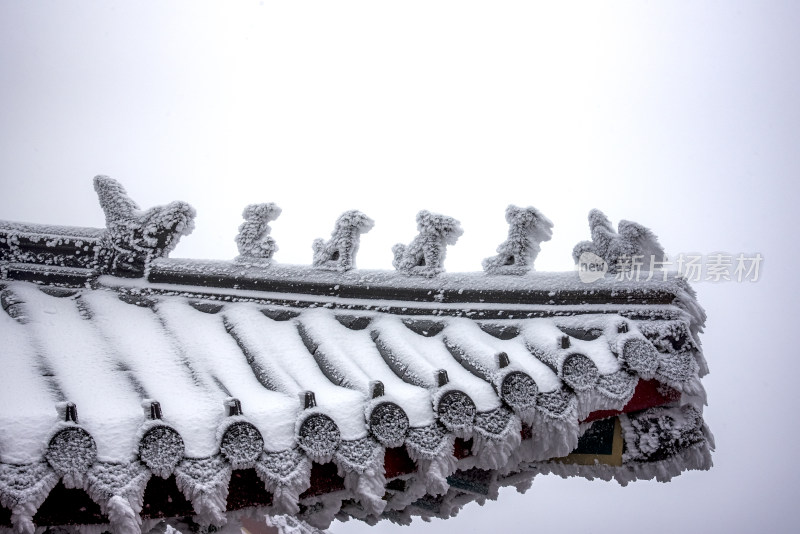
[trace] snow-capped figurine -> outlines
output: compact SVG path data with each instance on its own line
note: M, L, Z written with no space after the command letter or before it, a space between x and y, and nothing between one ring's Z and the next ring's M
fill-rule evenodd
M106 219L106 230L101 240L105 269L114 274L123 274L140 276L144 273L146 266L151 260L167 255L177 244L181 236L190 234L194 227L195 210L185 202L175 201L165 206L158 206L142 212L137 204L128 196L124 188L118 181L106 176L95 176L94 186Z
M459 222L453 218L423 210L418 213L416 218L419 235L407 246L403 244L397 244L392 247L394 256L393 265L399 271L406 274L432 277L444 271L443 264L447 245L454 245L463 232Z
M588 252L594 254L606 262L610 274L630 269L635 261L640 269L644 271L651 271L657 263L665 261L665 252L659 243L655 234L647 228L633 221L621 220L618 224L618 231L614 231L612 224L602 211L593 208L588 216L592 240L579 242L573 249L573 258L577 264L580 259L581 255Z
M242 262L255 261L269 263L273 255L278 249L276 242L269 234L271 230L269 223L277 219L282 211L275 203L249 204L244 210L242 215L245 220L240 226L236 241L240 255L235 259Z
M482 264L485 271L491 274L504 274L521 275L526 273L533 268L534 262L540 251L540 242L551 240L553 223L534 207L521 208L510 204L506 210L506 220L509 224L508 238L497 247L497 255L483 260Z
M369 231L374 227L374 221L363 213L357 210L349 210L338 217L331 237L327 242L320 238L315 240L312 245L314 253L312 265L316 268L343 272L356 268L355 261L360 242L360 235Z

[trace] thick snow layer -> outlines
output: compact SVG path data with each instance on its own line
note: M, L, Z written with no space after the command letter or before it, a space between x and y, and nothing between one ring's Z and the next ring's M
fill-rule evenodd
M109 344L109 353L117 358L117 365L126 371L142 396L160 402L165 422L170 423L183 437L188 457L205 457L215 453L218 447L216 439L216 429L225 415L223 401L227 396L210 377L197 373L192 362L182 352L182 347L175 343L171 343L163 324L151 308L123 302L114 293L93 290L82 297L93 314L93 321Z
M232 333L243 347L262 382L272 389L292 396L300 403L306 390L314 392L316 402L321 411L333 418L340 430L342 439L360 439L367 435L363 406L366 398L363 393L335 385L322 373L313 357L304 344L294 321L276 321L267 317L255 305L243 304L222 311Z
M80 423L95 439L99 459L106 461L128 461L134 456L136 449L135 436L142 419L139 393L128 372L114 356L115 350L99 332L94 323L85 319L74 297L57 298L46 295L32 284L14 283L7 286L23 303L28 322L25 327L40 356L40 368L53 375L53 381L65 400L76 404Z
M534 357L526 347L521 336L517 336L512 339L503 340L494 337L480 329L474 321L467 319L448 319L448 325L441 334L447 341L461 348L472 363L485 369L488 374L497 373L500 369L498 361L498 353L505 352L508 357L509 364L507 370L521 370L533 378L540 393L558 390L562 387L562 382L554 372L546 365ZM509 321L512 326L518 327L519 321Z
M166 299L156 304L156 312L170 335L174 337L188 361L191 361L195 376L201 377L202 383L216 383L226 396L240 400L245 417L258 428L265 441L265 448L269 451L281 451L292 447L294 443L294 424L300 409L297 398L267 389L258 381L240 348L225 329L222 313L210 314L193 309L184 299Z
M482 331L474 321L463 318L454 318L447 321L447 325L442 334L446 344L457 349L462 358L467 359L468 366L474 368L479 374L491 380L498 372L500 368L499 353L490 335Z
M410 382L433 389L439 387L437 380L437 371L444 369L453 388L460 389L468 394L480 412L492 410L500 406L500 401L490 384L472 374L454 360L441 339L441 334L431 337L420 335L409 335L410 331L398 317L385 316L375 320L371 326L390 353L401 360L397 365L407 367L406 373Z
M176 474L180 488L192 502L200 525L223 525L230 469L254 467L275 501L271 512L299 513L323 527L339 512L372 521L382 516L406 522L412 513L446 517L471 499L490 498L503 483L523 486L534 472L550 471L626 481L641 476L663 478L682 466L708 467L710 437L701 420L702 390L698 377L702 355L695 337L700 311L675 304L519 304L514 307L552 316L526 319L501 303L376 300L282 293L286 306L264 305L266 292L160 284L102 277L98 289L59 289L12 281L4 287L0 353L12 374L0 376L0 402L10 408L0 418L0 498L14 501L12 521L18 531L32 532L31 518L59 475L67 485L86 488L119 532L137 531L144 482L151 475ZM572 452L580 434L578 420L599 409L620 409L629 399L638 378L653 376L684 392L681 404L696 410L682 419L637 420L636 457L621 470L539 463ZM163 463L147 469L136 456L142 435L157 426L177 429L185 443L185 455L178 439ZM404 476L408 483L385 500L384 449L403 444L418 470ZM311 460L336 462L346 490L297 501L310 484ZM73 435L81 454L67 459L52 453L41 461L45 446L58 429L85 429L93 439ZM383 417L400 423L396 438L382 440L368 431L373 409L386 402L409 418ZM511 410L497 397L510 373L525 373L532 404ZM455 317L441 311L502 310L501 318ZM455 436L471 440L471 455L457 460L453 453ZM64 400L77 403L79 425L64 422ZM164 420L149 420L152 401L159 401ZM241 403L242 415L229 416L234 397ZM404 305L431 310L402 316ZM585 374L591 379L578 389L570 381ZM586 356L567 370L567 359L575 353ZM629 341L640 343L635 354L624 354ZM21 488L10 482L17 475L28 482ZM29 464L21 471L12 469L11 461ZM492 476L472 480L481 469ZM499 277L481 275L498 287ZM391 314L378 309L385 304L393 307ZM167 439L150 440L157 449ZM369 311L346 308L370 305ZM325 436L314 430L332 427ZM315 404L304 394L313 390ZM475 487L464 491L464 479ZM412 285L433 283L421 278Z
M0 374L0 430L0 462L11 464L25 464L40 460L45 446L57 418L55 404L63 400L49 386L48 382L36 364L38 358L35 350L26 334L24 325L20 324L4 313L0 313L0 359L3 365L3 370Z
M318 347L319 363L329 369L331 375L338 377L337 384L360 391L366 396L371 395L370 387L373 381L381 381L384 387L384 394L380 401L395 402L405 411L411 427L425 426L433 423L434 416L431 405L429 392L425 389L409 384L398 377L381 357L375 344L370 337L369 328L354 330L347 328L334 318L333 314L325 310L310 310L302 314L298 319L300 325L311 341Z
M523 340L519 338L509 340L497 340L497 347L507 353L510 361L533 378L540 393L545 393L557 391L563 387L563 382L552 369L532 355L525 345Z
M556 363L560 363L567 351L561 344L562 338L565 334L549 319L534 319L524 323L522 331L524 338L532 348L533 346L547 356L549 362Z

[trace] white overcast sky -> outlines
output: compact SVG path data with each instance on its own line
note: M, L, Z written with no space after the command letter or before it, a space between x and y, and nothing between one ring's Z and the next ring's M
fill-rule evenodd
M0 10L0 219L84 226L104 225L90 179L100 173L119 179L142 208L181 199L197 208L196 231L181 242L173 257L231 258L237 254L233 240L245 204L273 201L285 210L273 226L278 262L309 264L313 238L327 237L339 212L359 208L377 221L374 230L362 238L360 267L391 269L391 245L415 236L414 214L423 207L460 219L466 233L448 253L447 270L476 271L506 234L503 212L507 204L535 205L555 223L553 241L543 244L537 270L569 270L573 244L588 237L586 213L597 206L613 220L632 219L653 228L669 253L762 253L759 282L695 284L710 318L702 341L712 372L704 381L710 397L705 416L718 442L712 471L684 474L667 485L641 481L622 489L614 483L538 478L525 496L503 490L499 502L468 506L456 519L415 524L404 531L449 532L722 532L792 532L800 474L796 457L799 355L795 332L798 253L790 238L795 231L800 142L800 3L775 1L530 2L200 2L4 1ZM332 527L335 533L363 532L366 527L352 521Z

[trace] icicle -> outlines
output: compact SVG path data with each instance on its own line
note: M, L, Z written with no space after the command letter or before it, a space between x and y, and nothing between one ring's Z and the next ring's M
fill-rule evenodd
M35 529L32 519L41 505L58 482L59 476L45 461L33 464L23 465L13 465L0 463L0 505L12 511L11 520L14 531L23 534L33 534Z
M139 532L142 523L139 514L142 510L145 488L152 474L142 463L134 462L127 464L118 464L97 462L89 472L87 478L86 490L90 497L100 505L102 511L107 514L115 533L120 532L130 533Z
M386 492L390 495L383 517L395 522L404 520L404 515L393 515L399 512L402 513L405 508L428 493L428 489L424 474L423 474L419 467L413 475L406 475L393 480L392 483L400 479L404 485L403 491ZM393 516L396 520L391 520Z
M578 421L577 408L578 402L576 396L566 390L558 390L553 392L544 393L540 392L537 401L537 408L530 420L525 420L531 427L532 439L522 441L519 452L514 457L520 460L535 461L568 455L577 446L578 438Z
M290 515L271 515L266 518L267 524L276 528L280 531L281 534L324 534L322 531Z
M442 425L437 423L429 426L410 429L406 440L406 448L410 458L416 462L418 469L419 476L426 485L427 492L433 495L439 495L445 493L449 487L446 478L455 471L457 462L453 454L455 437L446 430Z
M546 462L535 464L532 470L535 474L554 474L566 479L578 476L591 480L598 479L607 481L616 480L622 487L635 480L655 480L661 482L667 482L684 471L689 470L709 470L713 464L707 441L702 441L694 444L677 452L673 455L657 461L647 462L627 461L620 467L601 464L593 465L580 465L557 462Z
M476 467L494 470L499 469L507 463L513 452L519 447L521 440L521 420L506 408L502 407L490 412L478 413L473 430L473 438L472 450Z
M385 493L384 458L385 450L376 442L369 438L363 438L358 440L343 440L334 456L334 460L338 468L339 475L343 477L345 488L352 492L368 514L381 514L387 503L382 499Z
M140 534L141 531L139 526L141 522L139 515L133 510L128 502L122 497L115 495L108 502L107 507L107 512L114 534Z
M414 457L409 448L409 456L416 460L420 475L424 477L427 491L430 495L439 495L445 493L448 489L447 477L455 471L457 467L457 460L452 453L452 448L455 440L454 436L448 436L447 440L450 444L450 450L437 457L431 458Z
M309 500L309 504L304 512L297 516L297 520L304 522L313 527L320 529L327 529L333 521L337 514L341 510L342 500L341 493L327 494L315 497Z
M626 448L623 457L624 461L634 460L642 462L660 459L666 456L670 456L697 443L707 443L702 416L699 410L691 405L685 405L678 407L666 407L652 408L636 414L628 414L623 425Z
M178 487L191 502L201 524L221 526L227 522L225 514L229 483L232 471L228 464L223 460L220 455L207 458L183 460L175 470L176 482Z
M299 510L298 502L300 494L307 490L310 486L311 460L299 449L291 449L286 451L272 452L264 452L255 466L256 471L259 477L265 484L266 490L273 494L273 506L276 511L287 514L297 514Z

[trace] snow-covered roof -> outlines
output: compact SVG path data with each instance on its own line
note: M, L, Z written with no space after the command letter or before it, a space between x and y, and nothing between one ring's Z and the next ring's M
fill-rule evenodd
M165 255L177 240L117 219L105 230L0 223L0 352L3 364L0 388L0 524L25 533L45 524L109 522L114 532L145 530L165 517L192 516L199 525L223 525L234 510L259 508L271 514L291 514L323 529L339 514L372 522L383 518L406 523L413 515L448 517L469 501L496 497L499 486L512 485L523 491L538 473L615 479L624 484L639 477L666 480L686 469L710 468L711 437L701 418L705 395L700 379L708 370L697 338L705 320L690 288L682 280L619 281L610 276L587 286L575 273L452 273L363 271L342 267L338 254L314 266L275 265L266 257L221 261L171 260ZM167 224L159 212L112 202L117 211L142 214L179 233L191 227L192 208L173 202ZM64 515L62 503L82 495L90 512ZM124 246L111 233L135 237ZM276 209L260 209L274 219Z

